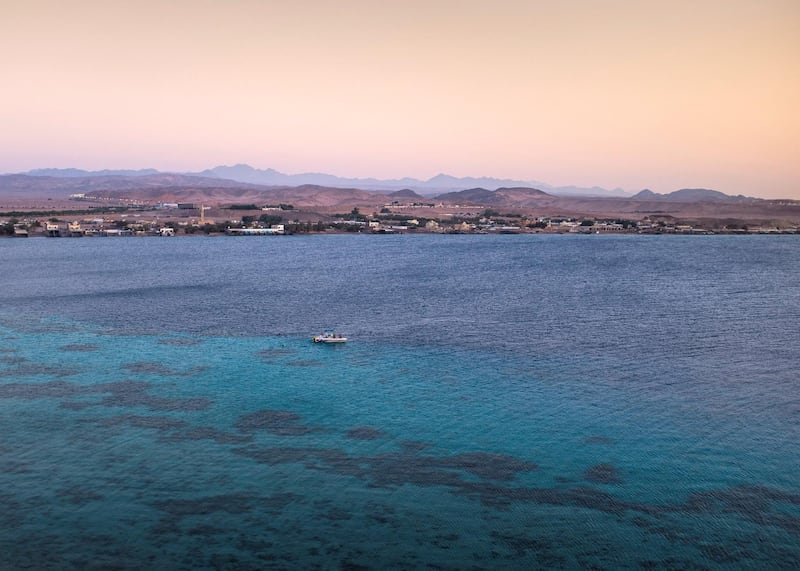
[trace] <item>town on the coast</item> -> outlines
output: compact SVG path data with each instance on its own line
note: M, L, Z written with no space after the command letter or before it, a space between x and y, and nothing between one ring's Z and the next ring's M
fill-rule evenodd
M510 208L503 211L476 205L392 201L371 212L364 212L358 207L343 213L320 214L296 208L291 204L232 204L213 206L191 203L166 203L146 204L138 201L111 205L105 204L53 211L15 211L0 213L0 235L18 237L42 236L54 238L65 237L99 237L200 235L265 236L295 234L356 232L378 234L417 233L450 234L798 234L800 229L798 225L748 224L740 220L710 219L699 223L679 219L667 214L650 214L639 219L563 216L536 216L519 209ZM92 197L73 195L72 199L78 202L90 201Z
M323 214L289 204L232 204L210 206L192 203L154 203L121 200L114 204L104 204L48 211L40 210L0 212L0 235L15 237L105 237L203 235L258 236L322 233L360 233L383 234L412 233L465 234L779 234L800 234L799 225L753 224L738 220L711 218L701 221L682 220L668 214L650 214L637 219L611 217L556 215L538 216L519 208L499 210L476 205L391 201L369 212L356 207L346 212ZM94 197L81 194L70 197L77 204L91 202Z

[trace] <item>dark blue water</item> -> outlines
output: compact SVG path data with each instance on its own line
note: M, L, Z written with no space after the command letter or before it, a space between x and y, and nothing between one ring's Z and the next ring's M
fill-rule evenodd
M793 236L614 237L594 236L354 236L276 238L0 239L0 569L286 569L465 569L787 569L800 567L800 240ZM351 337L345 346L315 346L309 336L331 326Z

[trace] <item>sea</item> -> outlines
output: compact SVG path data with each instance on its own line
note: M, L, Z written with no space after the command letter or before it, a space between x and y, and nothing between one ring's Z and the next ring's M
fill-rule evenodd
M0 569L68 570L453 569L798 569L800 556L800 236L396 235L347 234L272 237L32 238L0 241ZM310 337L329 328L349 337L345 345L314 344Z

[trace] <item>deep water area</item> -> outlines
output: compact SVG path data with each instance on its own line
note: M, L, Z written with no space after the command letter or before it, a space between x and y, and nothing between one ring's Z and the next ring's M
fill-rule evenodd
M29 239L0 241L0 569L797 569L800 562L800 236L735 236L333 235L329 236ZM330 327L348 336L346 345L313 344L310 337Z

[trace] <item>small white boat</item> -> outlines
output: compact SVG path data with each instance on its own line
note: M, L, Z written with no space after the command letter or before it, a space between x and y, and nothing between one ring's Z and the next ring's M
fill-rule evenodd
M322 334L313 336L312 339L314 343L345 343L348 339L342 335L335 333L331 331L327 331Z

